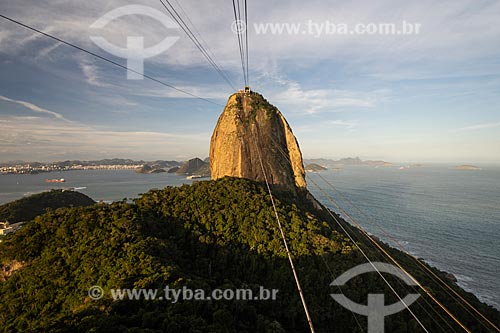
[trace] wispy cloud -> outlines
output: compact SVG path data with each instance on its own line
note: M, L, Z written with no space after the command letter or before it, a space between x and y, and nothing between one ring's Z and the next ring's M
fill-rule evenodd
M186 85L174 82L174 86L181 90L186 91L194 95L209 99L213 99L226 100L231 92L227 87L220 84L214 84L202 86L197 83L193 83L192 85ZM192 96L171 88L155 86L151 88L138 87L137 89L130 89L129 93L135 96L142 97L178 98L189 99L195 99L196 97ZM167 83L167 80L163 81Z
M278 93L273 96L273 100L289 105L293 105L295 109L302 108L302 112L312 114L322 112L335 112L347 108L354 108L358 109L375 107L378 103L387 98L389 91L385 89L370 91L338 90L340 89L303 89L299 83L295 82L287 82L287 89Z
M500 127L500 122L493 122L491 123L485 123L473 125L462 127L457 130L461 131L473 131L478 130L495 128Z
M91 63L86 61L82 61L79 65L85 77L88 84L99 87L106 87L110 85L108 84L107 84L99 77L98 72L98 67Z
M345 128L347 130L353 130L359 125L358 122L352 121L338 120L328 121L329 126L330 125L337 126Z
M296 126L294 126L294 132L297 133L309 134L321 132L327 130L331 130L332 126L348 132L354 132L359 125L359 121L347 120L342 120L338 119L336 120L331 120L323 121L319 123L309 124L299 124Z
M412 64L414 68L418 61L422 67L428 68L428 62L453 62L481 57L488 53L492 58L499 53L498 46L490 41L500 38L500 28L496 23L500 7L498 2L480 2L468 0L460 0L436 2L429 0L413 3L396 3L392 0L341 2L334 3L317 0L307 2L292 0L289 6L271 6L265 1L252 2L252 12L259 13L256 22L282 22L306 24L308 20L323 25L326 21L353 26L360 23L399 22L405 21L422 23L422 33L417 36L390 36L365 34L360 36L323 34L319 39L308 34L278 35L269 34L256 36L250 28L253 61L250 65L254 68L265 59L291 59L295 58L338 59L364 66L373 66L372 70L397 69L401 71L408 67L400 64ZM150 18L139 15L132 15L125 20L118 20L97 31L88 27L108 10L124 6L121 0L70 2L59 2L51 0L40 0L37 9L14 2L5 5L5 10L25 22L68 39L80 45L95 47L89 40L90 35L102 34L109 42L123 47L127 36L139 35L147 37L149 45L153 45L168 35L181 36L179 42L166 53L151 59L155 63L184 66L210 66L187 37L180 31L167 31ZM237 44L230 30L232 14L230 6L224 6L221 0L213 2L186 1L182 4L216 56L225 69L238 70ZM36 37L29 31L14 34L9 40L25 44ZM151 6L165 13L160 4L144 0L138 0L134 3ZM15 48L1 51L10 52ZM209 11L213 15L204 15Z
M50 55L50 53L51 53L61 45L61 43L57 42L40 50L36 56L35 59L39 60L38 59L46 57Z
M32 103L20 100L17 100L6 97L7 96L0 95L0 100L24 106L26 108L34 112L52 116L53 117L62 120L66 122L71 122L71 121L67 119L62 115L59 113L43 108Z
M208 153L208 144L211 133L186 133L180 134L155 131L122 131L110 128L105 128L90 126L76 122L68 123L60 119L48 118L6 116L1 118L2 128L0 135L0 149L10 158L29 160L37 159L41 160L65 158L100 157L119 156L135 158L167 158L191 152L202 157ZM197 149L191 149L194 144Z

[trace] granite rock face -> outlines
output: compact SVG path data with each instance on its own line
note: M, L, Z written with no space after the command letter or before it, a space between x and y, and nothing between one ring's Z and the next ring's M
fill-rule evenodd
M213 180L228 176L245 178L263 182L265 178L262 169L264 169L268 182L276 187L294 190L306 187L304 167L301 152L297 141L289 125L279 110L256 92L250 93L237 93L230 96L223 112L219 119L212 136L210 147L210 160L211 176Z

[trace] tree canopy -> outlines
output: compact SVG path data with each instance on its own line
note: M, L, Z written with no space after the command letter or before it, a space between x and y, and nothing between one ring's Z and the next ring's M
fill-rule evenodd
M305 332L308 327L266 188L262 184L244 179L224 178L219 180L149 191L131 203L124 202L50 210L30 222L0 243L0 256L3 274L0 284L0 330L11 332L41 331L48 332ZM318 332L364 332L367 326L366 317L349 312L334 301L329 294L340 292L329 285L333 279L354 266L366 262L357 247L362 247L373 261L381 260L380 255L368 246L357 229L342 222L358 241L356 246L339 230L325 210L318 210L304 197L296 197L283 192L276 194L276 206L288 240L312 318ZM181 301L174 303L163 300L113 300L109 290L121 288L162 288L166 286L180 289L184 287L209 291L219 288L279 289L277 300ZM488 332L430 279L417 268L412 257L383 245L474 332ZM353 301L366 304L367 293L385 292L387 305L397 300L376 274L368 273L351 280L342 290ZM459 331L455 323L440 318L434 311L445 317L444 312L433 306L428 297L422 296L411 308L431 332L449 331L449 327ZM385 318L386 332L418 332L423 331L407 310ZM473 295L453 286L465 298L498 323L500 318L497 311L479 302ZM402 296L414 291L395 278L387 276L388 280ZM89 287L99 285L105 291L103 299L93 301L88 294ZM16 262L20 268L8 271Z

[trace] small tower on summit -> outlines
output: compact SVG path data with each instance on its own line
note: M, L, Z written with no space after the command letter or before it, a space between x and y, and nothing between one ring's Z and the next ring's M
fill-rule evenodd
M239 88L238 93L243 94L245 94L247 96L251 94L252 93L251 90L250 86L245 86L244 89L240 89Z

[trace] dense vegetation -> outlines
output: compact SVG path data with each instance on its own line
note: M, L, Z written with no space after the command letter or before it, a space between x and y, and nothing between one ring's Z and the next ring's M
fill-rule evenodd
M198 182L190 186L149 191L133 203L123 202L49 211L0 243L0 257L4 268L15 262L23 266L0 283L0 327L3 331L80 332L306 332L307 325L266 189L260 184L244 179L225 178L217 181ZM365 261L357 248L341 233L325 211L315 210L307 200L280 193L276 199L277 208L295 259L296 266L317 332L366 332L366 317L353 314L336 303L329 295L339 291L329 286L333 279L350 268ZM112 300L109 290L113 288L162 288L168 285L172 288L200 288L208 291L218 288L256 288L260 286L279 289L278 299L274 301L183 301L174 304L163 300ZM379 277L369 272L352 280L341 290L355 302L366 303L367 293L385 292L387 304L396 302ZM409 257L395 250L390 250L402 263L475 332L487 332L482 327L426 277L419 273ZM455 324L445 322L434 313L434 309L445 318L443 312L428 305L428 298L421 297L411 308L431 332L460 331ZM419 326L407 310L386 318L386 332L422 332ZM462 295L498 323L498 312L478 302L474 296L461 291ZM87 292L92 285L102 286L106 295L98 301L91 300ZM403 296L413 291L389 275L388 279ZM359 238L359 244L375 261L381 258ZM345 224L346 228L359 237L359 232Z
M42 214L48 209L56 209L64 207L74 207L87 206L95 204L93 200L87 196L79 192L63 190L51 190L20 199L0 206L0 221L7 221L11 223L29 221Z

